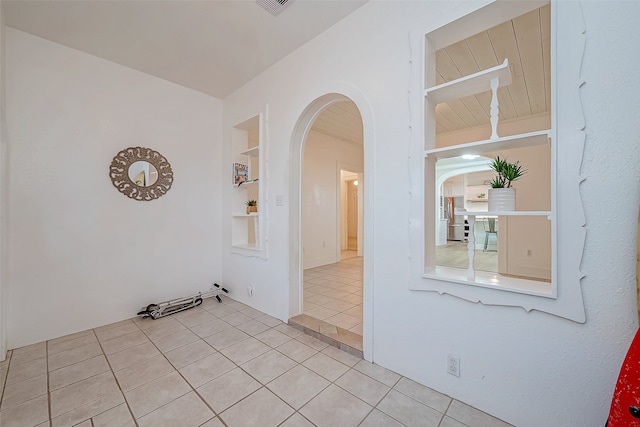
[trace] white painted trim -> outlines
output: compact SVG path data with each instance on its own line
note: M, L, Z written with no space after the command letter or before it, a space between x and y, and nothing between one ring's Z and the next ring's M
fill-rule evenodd
M289 213L289 312L291 317L301 313L303 308L302 279L303 275L301 214L302 210L302 171L304 156L304 143L315 119L322 110L333 103L349 100L355 103L360 112L363 124L364 170L364 235L367 241L374 242L373 218L374 214L373 185L373 173L369 173L373 167L375 158L374 147L374 116L369 101L360 89L348 83L336 82L318 93L316 97L309 100L308 105L300 115L293 130L290 145L290 168L289 191L290 196ZM373 244L367 244L364 249L363 282L363 352L365 360L374 361L373 348L374 308Z

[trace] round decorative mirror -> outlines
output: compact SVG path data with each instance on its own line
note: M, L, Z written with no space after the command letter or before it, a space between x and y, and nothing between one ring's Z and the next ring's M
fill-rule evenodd
M110 167L109 174L113 184L121 193L136 200L147 201L157 199L169 191L173 182L173 173L170 165L166 158L156 151L145 147L130 147L121 151L114 157Z

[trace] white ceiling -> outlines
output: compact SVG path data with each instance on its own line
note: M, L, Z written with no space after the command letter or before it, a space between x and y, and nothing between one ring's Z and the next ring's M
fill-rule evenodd
M283 57L319 34L364 4L367 0L291 0L278 17L274 17L251 0L226 0L116 1L4 0L5 23L12 27L220 98L224 98ZM500 112L501 120L520 119L550 111L550 9L548 5L437 51L436 56L437 85L497 65L508 57L514 82L510 86L499 89ZM448 132L489 123L490 92L438 105L436 112L437 133ZM313 130L350 142L362 143L362 121L356 106L351 101L331 105L321 113L313 126Z
M367 0L292 0L276 18L251 0L102 1L98 0L70 1L4 0L3 4L6 25L196 90L222 99L297 48L327 29L364 4Z

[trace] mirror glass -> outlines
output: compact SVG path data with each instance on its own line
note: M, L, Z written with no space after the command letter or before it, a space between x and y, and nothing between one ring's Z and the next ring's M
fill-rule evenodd
M128 171L128 175L132 182L139 186L143 187L147 187L153 185L157 181L158 177L158 172L154 165L146 161L136 161L130 165Z

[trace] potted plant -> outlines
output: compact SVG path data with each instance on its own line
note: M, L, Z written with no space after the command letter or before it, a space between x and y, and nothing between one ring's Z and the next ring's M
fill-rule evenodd
M493 212L502 211L515 211L515 189L511 184L521 178L527 172L519 162L510 162L505 158L501 158L497 155L490 164L490 167L496 174L490 184L491 187L488 193L488 210Z
M258 211L257 206L257 201L254 199L250 199L245 202L246 206L246 213L249 214L252 212L256 212Z

